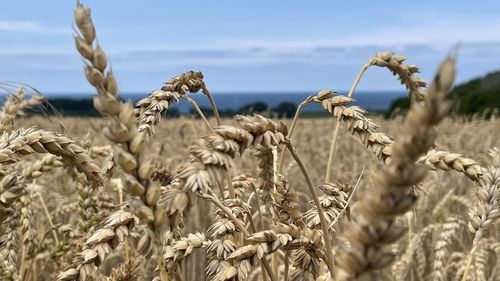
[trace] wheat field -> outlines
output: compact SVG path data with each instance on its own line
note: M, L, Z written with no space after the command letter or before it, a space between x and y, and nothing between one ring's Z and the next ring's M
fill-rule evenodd
M2 280L305 280L500 280L500 150L500 122L494 115L487 119L478 116L467 118L448 115L451 105L446 96L453 86L456 54L450 54L438 67L433 80L428 83L417 76L420 68L407 62L406 57L387 51L378 53L363 66L346 96L329 89L312 94L300 104L293 119L279 119L274 116L238 115L231 119L221 119L217 112L217 101L211 94L202 73L191 71L176 76L135 104L120 99L117 79L103 50L98 43L89 8L78 3L74 13L76 49L83 59L86 78L96 91L93 101L102 118L43 116L21 117L22 112L46 103L46 99L28 86L2 86L11 94L3 106L0 116L0 276ZM405 116L387 120L369 115L365 109L350 105L356 96L356 86L370 67L386 68L407 90L413 105ZM177 102L187 102L197 111L198 118L166 118L161 115ZM331 118L300 119L302 109L313 103L320 104ZM208 119L191 95L204 95L210 102L215 115Z

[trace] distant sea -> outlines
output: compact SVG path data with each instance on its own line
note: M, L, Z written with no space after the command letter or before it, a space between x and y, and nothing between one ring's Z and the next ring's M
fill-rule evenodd
M213 93L217 106L221 109L231 109L236 110L242 106L260 101L265 103L271 106L275 106L283 102L291 102L297 105L308 96L315 92L305 93L307 92L283 93L270 93L261 92L257 93ZM388 109L392 100L406 95L404 92L383 91L377 92L366 92L360 91L355 93L354 97L357 101L352 104L358 105L368 110L382 111ZM49 99L62 98L79 99L92 97L92 94L78 93L70 93L66 94L62 93L45 94ZM211 107L208 99L201 93L189 94L201 107ZM133 102L147 96L147 93L142 94L136 93L126 93L121 95L125 100L129 100ZM189 104L181 100L176 107L182 112L186 112L191 108ZM313 111L322 109L318 105L306 107L306 110ZM347 93L339 93L345 95Z

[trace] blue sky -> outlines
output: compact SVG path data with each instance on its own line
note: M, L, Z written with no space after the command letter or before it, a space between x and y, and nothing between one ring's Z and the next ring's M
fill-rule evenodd
M422 67L421 77L430 79L440 61L457 42L461 43L459 59L458 80L463 81L500 68L500 1L284 1L262 0L246 1L224 0L171 0L167 1L153 0L130 1L106 0L81 1L91 7L100 43L110 58L122 92L147 92L158 87L172 76L188 70L200 70L204 72L208 86L216 92L281 91L313 91L321 89L345 90L349 88L360 67L377 51L393 50L409 57L408 62ZM82 69L82 62L75 49L72 34L72 16L76 1L60 0L43 1L35 0L2 1L0 6L0 80L25 82L45 92L91 92L92 88L86 84ZM360 90L397 90L402 88L387 70L371 69L360 85Z

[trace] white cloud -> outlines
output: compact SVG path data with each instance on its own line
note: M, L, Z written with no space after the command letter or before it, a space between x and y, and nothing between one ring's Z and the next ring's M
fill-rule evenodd
M210 44L196 45L162 44L150 45L132 44L109 46L103 46L115 66L122 69L139 72L155 69L160 70L170 66L209 66L226 67L287 64L294 63L313 65L357 65L364 62L377 52L385 50L392 50L408 56L412 63L433 62L438 61L457 43L461 41L460 58L470 62L488 62L500 64L500 59L497 55L500 51L500 19L462 18L455 15L447 15L439 18L434 15L414 15L401 25L355 31L352 35L338 35L332 34L330 38L302 38L293 39L231 38L213 39ZM71 60L80 66L80 60L73 46L58 46L0 46L0 56L10 56L10 61L24 60L31 55L30 64L16 64L39 68L48 67L74 68L72 64L56 66L53 59L57 56ZM68 29L47 27L37 22L21 21L0 21L0 31L23 32L72 32Z
M307 65L339 66L344 65L361 65L378 52L386 50L391 50L409 57L409 63L419 64L440 61L448 52L452 45L442 48L429 44L400 44L396 45L384 44L382 45L345 46L324 45L305 47L297 49L281 49L272 47L225 49L184 49L176 50L159 48L155 49L148 48L131 51L114 51L107 52L113 65L117 69L135 72L142 72L155 70L160 71L173 66L194 68L201 68L209 66L229 68L251 66L263 66L292 64ZM4 61L3 65L9 64L16 68L47 69L70 69L81 68L81 59L72 45L66 49L50 48L28 49L16 48L12 49L0 48L0 60ZM464 42L459 49L459 59L471 63L496 63L500 68L500 41L495 42Z
M217 45L236 48L267 48L283 50L284 49L305 49L324 46L346 47L351 46L369 46L392 45L399 46L413 44L427 44L435 46L448 47L453 44L460 42L483 42L500 41L500 19L495 19L473 20L463 21L451 19L419 22L415 22L398 25L389 25L382 28L378 28L370 30L353 30L353 35L334 35L327 38L314 38L288 39L279 38L270 40L269 39L249 38L225 38L220 40Z
M53 27L49 27L42 24L38 22L30 21L20 21L0 20L0 32L12 32L35 33L70 33L70 28Z

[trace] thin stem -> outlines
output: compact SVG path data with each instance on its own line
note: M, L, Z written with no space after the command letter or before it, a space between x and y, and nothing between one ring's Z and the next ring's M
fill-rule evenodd
M231 210L224 205L222 203L214 194L210 189L208 190L209 194L201 192L199 192L199 194L202 198L207 199L213 203L227 215L233 222L234 223L236 228L246 236L250 236L250 234L248 231L241 222L242 221L236 218L236 217Z
M125 260L128 262L130 259L130 255L129 250L130 252L129 245L129 240L127 237L124 242L125 242L124 244ZM123 190L121 185L118 185L118 186L119 204L122 205L123 203Z
M289 269L289 251L285 251L285 256L284 273L284 281L288 281Z
M475 252L477 251L479 244L479 240L481 239L482 235L482 228L479 228L474 235L473 239L472 248L468 256L468 258L462 279L460 280L465 281L468 279L468 275L472 266L472 262L474 258Z
M216 178L218 188L220 193L220 197L223 199L225 199L223 184L222 185L221 181L219 177Z
M335 151L337 139L338 137L338 133L340 129L341 122L339 121L338 120L335 128L333 132L332 140L329 153L325 178L325 182L327 182L327 183L331 181L331 176L333 160L335 155ZM372 64L368 63L362 67L357 76L350 90L349 89L348 97L352 97L356 88L358 85L363 75L368 68Z
M156 254L156 264L158 265L160 273L160 280L163 281L169 281L170 279L167 272L163 266L162 263L162 257L160 254Z
M280 278L279 273L279 268L277 252L273 252L271 258L271 262L273 271L275 274L277 279L279 279Z
M251 228L253 233L256 233L257 231L256 226L252 217L252 215L249 215L248 218L250 225ZM267 281L267 276L265 272L266 270L263 264L262 263L260 264L261 268L262 277L263 281Z
M251 215L250 215L248 216L247 216L249 221L250 227L253 233L256 233L257 231L255 223Z
M327 222L325 218L324 212L310 176L306 168L301 159L296 152L294 147L292 146L290 142L286 142L286 145L292 156L297 163L305 177L309 190L312 196L317 209L320 220L323 233L323 237L325 244L327 252L327 265L332 279L335 280L334 262L334 258L333 249L331 243L332 243L329 232Z
M257 208L258 216L259 214L260 228L263 229L264 229L264 221L261 209L261 205L258 192L256 187L254 183L252 186L254 191Z
M46 205L43 199L43 198L39 192L36 192L42 204L45 214L52 229L52 233L56 242L56 244L59 244L59 240L57 234L56 228L51 218L50 214Z
M160 239L157 238L156 230L155 228L150 226L150 228L152 231L152 235L153 247L154 245L153 251L156 256L156 264L159 272L160 278L161 281L170 281L170 278L166 268L164 265L163 260L161 253L161 250Z
M331 176L333 160L335 155L336 143L337 138L339 130L340 130L340 122L341 121L337 120L336 126L333 132L331 146L330 145L329 155L327 163L327 167L325 177L325 182L327 183L331 182Z
M177 275L179 277L180 281L186 281L184 274L184 273L180 267L176 267Z
M20 268L19 272L21 273L21 276L24 276L25 269L26 257L27 253L27 249L26 245L23 244L21 258L21 263L19 267Z
M260 260L262 265L263 265L271 280L272 281L278 281L276 277L275 277L271 268L267 261L266 262L265 257L264 257Z
M25 276L23 280L30 280L27 278L29 278L36 260L37 256L40 252L42 245L46 238L53 229L51 230L46 231L38 243L36 247L36 251L35 251L33 256L31 259L30 264L28 269L24 274L23 272L23 276Z
M309 101L310 97L307 98L307 99L301 102L297 108L297 109L294 116L289 130L287 136L288 139L291 139L292 136L299 118L300 114L302 110L306 105L310 103ZM283 150L280 155L278 167L278 171L281 175L283 169L285 157L286 155L286 150Z
M202 88L203 93L207 96L211 104L217 122L217 126L220 126L221 122L220 117L217 106L213 97L208 89L205 84L206 83L203 83Z
M356 88L358 85L362 77L365 72L372 64L368 63L366 63L362 68L355 79L355 80L348 94L348 97L352 97Z
M236 195L234 187L232 181L232 173L233 172L229 171L228 176L228 183L229 197L232 199L236 198Z
M472 263L474 256L475 253L477 249L477 246L474 246L474 247L470 253L468 257L468 258L464 272L463 276L461 280L462 281L466 281L468 278L469 273L471 268L472 268Z
M199 115L203 120L207 126L211 133L215 133L215 132L204 114L195 101L191 99L192 98L185 96L181 96L189 103L190 103L197 112Z
M272 146L273 166L272 164L273 172L273 193L277 192L276 188L276 184L278 181L278 173L277 169L278 155L278 151L276 146ZM278 265L279 260L278 253L273 251L272 255L271 260L273 272L275 273L277 279L280 279L279 268L279 263Z

